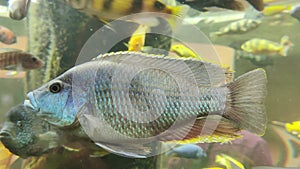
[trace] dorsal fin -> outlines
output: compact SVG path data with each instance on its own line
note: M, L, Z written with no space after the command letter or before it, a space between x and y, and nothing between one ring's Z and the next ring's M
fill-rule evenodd
M135 64L139 66L144 65L149 67L153 67L162 68L170 71L188 79L194 80L200 87L206 87L219 86L224 84L226 80L228 80L230 73L228 69L224 68L220 65L205 61L192 59L181 59L165 57L164 55L157 55L149 54L138 52L132 52L124 51L120 52L103 54L93 59L93 61L100 61L100 60L112 62L117 63Z

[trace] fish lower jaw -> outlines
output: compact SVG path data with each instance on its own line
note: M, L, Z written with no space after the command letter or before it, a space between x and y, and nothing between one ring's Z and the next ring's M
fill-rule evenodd
M24 106L27 107L31 108L32 109L36 112L39 112L40 109L32 102L30 101L32 100L25 100L24 102Z

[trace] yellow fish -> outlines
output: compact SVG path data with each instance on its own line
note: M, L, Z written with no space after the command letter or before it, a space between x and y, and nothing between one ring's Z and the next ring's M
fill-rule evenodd
M242 163L228 155L222 153L218 155L216 155L216 157L215 162L226 167L226 169L245 169L244 165Z
M91 16L96 16L101 20L105 20L107 21L116 19L125 16L136 13L145 12L157 12L175 15L180 16L186 12L189 7L185 5L177 6L170 6L165 4L158 0L79 0L65 0L65 2L75 9L83 12Z
M200 60L204 60L201 57L189 48L186 46L182 44L174 44L173 46L172 44L170 51L176 53L179 57L188 58L194 58Z
M295 133L300 134L300 121L295 121L291 123L286 123L285 126L286 130L291 133Z
M223 169L225 168L217 167L211 167L207 168L201 168L204 169Z
M136 30L132 35L128 43L128 51L141 51L144 46L145 42L146 33L148 32L149 28L148 26L144 25L139 25L139 26Z
M0 168L3 169L8 169L15 161L16 160L18 159L18 156L16 156L13 154L7 149L5 147L2 143L1 141L0 143Z
M264 54L271 55L278 54L282 56L287 56L288 51L291 46L293 46L293 43L290 41L288 36L283 36L280 43L278 43L264 39L255 38L245 42L246 43L242 44L241 49L245 51L246 52L257 54Z
M210 37L220 36L223 35L231 33L243 33L255 28L260 24L261 24L261 21L259 20L247 19L243 19L238 21L233 22L222 28L220 30L216 32L212 32L210 35Z
M281 13L284 11L290 11L294 8L293 7L292 5L276 5L272 6L266 6L263 11L263 13L265 16L269 16Z

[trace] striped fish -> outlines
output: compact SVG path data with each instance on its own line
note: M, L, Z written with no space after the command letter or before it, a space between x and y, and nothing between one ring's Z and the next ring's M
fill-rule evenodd
M219 31L211 33L210 36L210 37L219 36L231 33L243 33L248 31L257 27L261 22L260 20L247 19L243 19L238 21L233 22L222 28Z
M22 51L22 50L7 48L4 48L0 49L0 69L7 70L11 70L24 71L32 69L41 68L43 65L44 67L44 62L40 59L38 57L34 56L33 55Z
M245 51L246 52L257 54L262 54L273 55L278 54L281 56L287 56L288 51L293 44L289 39L289 37L288 36L284 36L281 38L281 42L279 43L264 39L256 38L250 40L245 42L246 43L242 44L241 49Z
M180 15L186 11L187 10L185 10L187 6L184 5L180 6L170 6L166 5L160 1L158 0L65 0L65 2L75 9L76 9L89 15L98 17L100 20L104 20L107 21L116 19L121 17L124 16L136 13L145 12L160 12L175 15Z

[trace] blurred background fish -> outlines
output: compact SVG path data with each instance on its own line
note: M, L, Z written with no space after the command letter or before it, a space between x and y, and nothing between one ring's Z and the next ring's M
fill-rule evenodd
M38 57L34 56L31 54L18 49L6 48L0 48L0 69L7 70L14 70L18 72L23 71L28 71L28 70L40 68L44 66L44 62L40 59Z
M245 169L244 165L240 162L232 157L231 157L228 155L222 153L217 155L216 154L215 161L215 162L226 167L226 169Z
M243 20L236 21L229 24L222 28L217 32L212 32L210 35L210 37L214 37L223 35L233 33L244 33L255 28L260 24L261 24L261 21L259 20L245 19L241 19Z
M269 40L257 38L254 38L248 41L241 45L241 48L243 51L255 54L263 54L272 55L277 54L281 56L287 56L288 54L289 49L294 45L290 40L288 36L283 36L281 39L280 43L274 42Z
M158 0L142 0L138 1L128 0L127 1L121 0L108 1L104 0L80 0L82 1L74 0L65 0L65 2L75 9L76 9L85 13L91 16L95 16L102 20L108 21L132 14L142 12L160 12L177 16L185 15L184 14L188 8L184 5L178 6L169 6Z
M4 43L5 44L11 44L16 43L17 40L15 35L12 31L7 28L3 26L0 26L0 42Z
M7 114L4 122L2 127L0 131L0 139L4 146L8 149L14 154L24 158L31 156L38 156L48 152L52 149L57 147L59 140L58 135L56 131L52 126L45 122L41 119L36 117L35 113L31 109L26 108L21 104L12 108Z
M171 149L170 151L166 152L166 155L169 156L174 156L178 157L185 158L197 159L202 158L207 156L205 151L199 146L194 144L185 144Z
M186 58L192 58L200 60L204 60L201 57L189 48L183 44L173 44L171 47L170 51L175 53L179 56L177 57Z
M145 44L146 33L150 31L149 30L150 28L148 26L144 25L141 24L132 35L128 43L128 51L141 51Z
M263 9L263 14L266 16L270 16L281 13L285 11L291 11L293 9L293 5L275 5L271 6L266 6L264 10Z
M30 0L9 0L8 3L9 14L10 18L17 20L20 20L24 18L25 17L26 17L28 11L29 3L30 5Z

